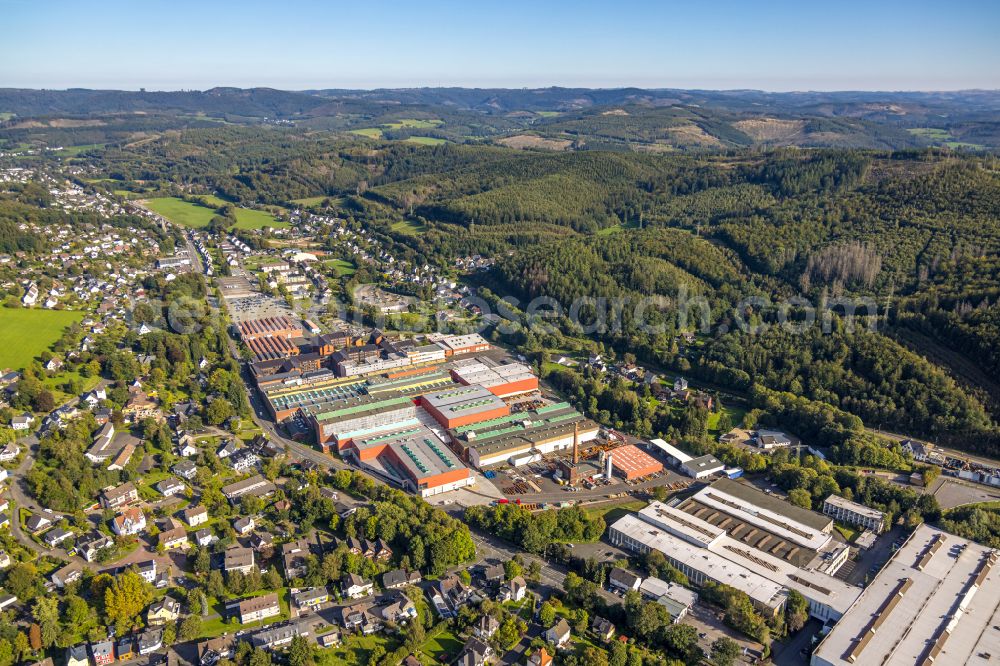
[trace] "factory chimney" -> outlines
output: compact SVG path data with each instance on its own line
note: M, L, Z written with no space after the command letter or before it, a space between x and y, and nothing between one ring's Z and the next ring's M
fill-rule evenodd
M579 436L578 432L579 424L575 422L574 427L573 452L573 463L575 467L579 462Z

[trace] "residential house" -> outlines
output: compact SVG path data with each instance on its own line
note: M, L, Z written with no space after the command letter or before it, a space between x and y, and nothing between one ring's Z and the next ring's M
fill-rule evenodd
M280 614L280 607L277 593L268 594L240 601L238 605L238 612L241 624L246 624L275 616Z
M143 532L146 528L146 520L143 511L137 507L132 507L115 517L112 521L111 528L114 533L121 536L130 535L134 535Z
M248 517L241 517L233 521L233 528L238 535L245 535L253 531L255 524L253 517L246 516Z
M530 655L527 661L528 666L551 666L553 663L553 657L548 652L545 647L541 647Z
M156 581L157 575L157 564L155 560L146 560L140 562L135 565L136 570L139 576L143 578L147 582L152 584Z
M613 568L609 575L609 585L612 590L620 590L624 592L631 591L638 591L643 579L624 569L618 568Z
M198 666L212 666L222 659L232 659L235 654L235 636L229 635L224 635L205 641L199 642L197 646L198 660Z
M195 540L198 545L202 547L209 546L217 540L217 539L210 529L206 528L195 531Z
M383 625L381 619L369 612L373 606L373 602L366 601L341 608L341 619L343 626L347 629L354 631L360 631L365 635L369 635L380 630Z
M127 482L116 487L102 491L101 498L101 504L103 508L115 510L139 500L138 491L132 482Z
M114 642L110 640L95 642L90 645L92 659L95 666L106 666L115 662Z
M54 548L63 542L73 537L73 533L60 527L55 527L42 535L42 539L49 548Z
M156 487L159 492L165 497L169 497L184 493L186 488L184 484L176 478L171 477L159 482Z
M12 560L9 554L5 550L0 550L0 569L5 569L12 564Z
M174 465L171 469L172 472L185 479L190 481L196 477L198 468L194 462L188 460L184 460Z
M26 413L19 416L14 416L11 420L11 429L18 431L23 431L28 430L35 419L30 413Z
M558 648L564 647L569 641L571 637L571 632L569 623L565 618L561 618L555 625L547 630L544 635L546 642L553 644Z
M97 555L100 550L110 547L114 544L113 540L108 535L97 532L93 532L77 539L76 546L77 551L87 562L93 562L97 559Z
M225 550L223 568L224 572L228 574L237 571L243 574L247 574L253 569L255 562L254 557L254 553L252 549L237 546L233 546Z
M86 644L81 644L67 648L66 653L66 666L90 666L90 662Z
M287 580L288 579L305 576L307 569L307 558L310 554L311 550L311 542L309 538L287 543L282 545L281 550L283 566Z
M52 525L54 516L54 514L46 515L42 513L39 513L30 515L25 521L25 526L32 534L36 534Z
M390 602L380 608L382 618L389 622L400 623L406 622L417 617L417 610L413 601L407 595L397 591L391 598Z
M194 527L208 522L209 515L206 507L198 505L200 506L186 508L182 513L184 521L191 527Z
M115 651L118 655L118 661L130 661L135 658L135 642L130 635L118 639L118 643L115 647Z
M82 566L77 563L71 562L51 574L51 581L60 589L71 583L81 579L83 574Z
M20 447L16 442L12 442L0 449L0 463L13 461L17 458L21 451Z
M227 440L216 450L216 456L221 459L225 459L229 457L238 450L237 443L233 440Z
M374 585L370 582L355 574L349 573L343 576L342 584L344 595L352 599L357 599L372 594Z
M244 472L256 467L259 461L259 457L248 448L239 448L227 457L227 461L234 471L240 472Z
M604 642L608 642L614 637L616 629L614 624L605 618L599 616L595 616L590 627L592 633Z
M500 624L498 620L489 614L483 614L475 624L473 628L473 634L484 641L488 641L496 632L499 628Z
M301 612L308 610L315 610L330 600L330 595L327 587L315 587L302 590L293 590L291 593L291 598L294 605Z
M163 546L165 550L180 549L186 548L190 545L187 533L183 526L178 525L172 529L161 532L158 536L158 544Z
M457 666L485 666L494 653L492 647L487 643L476 637L470 637L466 642L456 662Z
M153 629L141 633L138 638L138 651L139 655L149 655L162 647L163 630Z
M523 600L527 592L527 583L523 576L520 575L513 578L505 585L501 589L500 595L504 601L519 601Z
M498 564L498 565L487 566L483 573L484 581L490 585L499 585L503 582L505 574L505 570L503 566Z
M250 538L250 545L256 552L260 553L271 550L274 545L274 536L267 532L255 532Z
M297 636L308 637L310 633L308 622L291 622L265 628L251 634L250 641L254 647L266 650L272 650L288 644Z
M152 603L147 612L147 624L150 626L162 626L175 621L179 618L181 609L180 603L169 596L166 596L161 599Z
M382 580L382 587L387 590L392 590L401 589L409 585L415 585L420 583L422 578L419 572L415 571L408 573L403 569L397 569L384 573Z
M134 646L134 639L130 636L120 638L116 646L116 650L118 661L129 661L135 657Z

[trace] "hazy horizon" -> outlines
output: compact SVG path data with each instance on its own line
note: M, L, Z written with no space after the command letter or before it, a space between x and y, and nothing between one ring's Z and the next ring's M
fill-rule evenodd
M43 89L202 90L214 87L269 87L283 90L413 88L415 80L423 87L529 88L558 87L794 91L947 91L1000 88L1000 5L979 0L959 0L949 5L945 20L937 3L891 0L877 5L851 0L832 6L811 6L786 0L764 3L724 0L708 10L686 4L625 0L613 7L593 1L538 3L514 0L500 7L436 0L418 4L391 0L373 5L305 0L290 0L280 5L253 0L239 3L153 0L138 4L117 0L89 3L0 0L7 30L0 44L0 87Z

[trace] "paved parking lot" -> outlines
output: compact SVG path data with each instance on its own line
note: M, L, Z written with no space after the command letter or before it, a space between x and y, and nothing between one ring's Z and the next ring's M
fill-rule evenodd
M994 489L984 485L953 478L942 476L938 481L936 489L933 489L933 493L942 509L950 509L964 504L995 501L1000 500L1000 489Z

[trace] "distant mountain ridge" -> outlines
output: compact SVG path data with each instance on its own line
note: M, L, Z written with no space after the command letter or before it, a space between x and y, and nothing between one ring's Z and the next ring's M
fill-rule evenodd
M38 121L43 125L55 118L102 118L132 127L142 115L157 116L163 128L188 126L211 119L234 123L291 122L311 129L358 133L373 139L405 139L416 135L428 141L475 142L491 141L535 150L714 150L756 146L837 147L879 149L906 149L937 145L954 148L989 149L1000 148L1000 91L980 90L937 92L848 91L834 92L768 92L755 90L601 89L555 87L531 89L472 88L332 89L289 91L267 88L218 87L203 91L133 91L80 89L58 90L0 89L0 132L25 130ZM431 127L406 124L409 119L432 122Z

